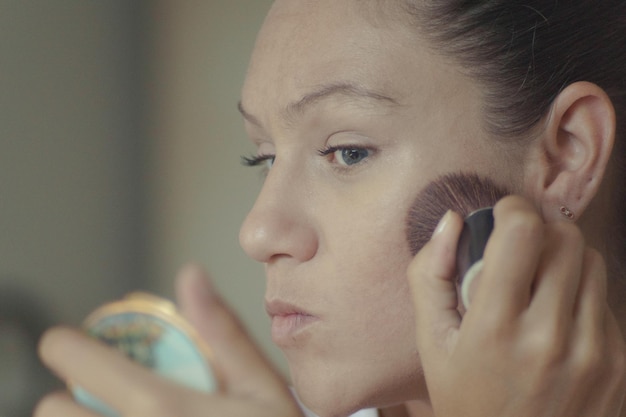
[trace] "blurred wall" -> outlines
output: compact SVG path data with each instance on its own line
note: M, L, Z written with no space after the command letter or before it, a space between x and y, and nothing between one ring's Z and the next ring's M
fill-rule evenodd
M0 271L2 286L10 284L46 296L41 300L56 320L74 321L102 298L113 296L133 286L140 273L141 169L139 146L144 146L138 134L138 96L135 34L137 13L136 7L127 1L3 1L0 5Z
M173 277L180 266L190 260L204 264L215 278L216 285L241 315L250 330L274 360L282 366L281 356L271 343L268 320L263 309L264 274L261 266L248 259L238 245L238 231L241 222L252 205L261 184L259 171L244 168L240 163L240 155L250 155L255 149L247 142L242 120L236 108L248 61L257 32L270 5L271 0L191 0L179 2L162 0L155 3L150 20L154 25L149 98L151 113L149 124L151 147L149 162L150 182L148 204L150 210L148 233L148 274L158 293L171 294Z
M247 141L236 106L255 37L271 0L118 0L96 1L74 0L0 0L0 394L0 416L13 417L25 415L45 387L17 377L20 367L5 368L16 358L15 331L10 322L17 316L31 318L38 328L57 322L76 324L96 306L139 287L172 297L172 281L177 269L190 259L202 263L214 274L216 284L275 362L285 369L279 353L272 345L262 303L264 284L262 267L247 259L237 243L238 228L262 184L258 172L241 167L240 156L254 151ZM15 401L28 402L25 407L15 406Z
M142 97L139 77L141 52L138 33L142 24L140 3L121 0L94 1L0 0L0 416L11 417L30 415L30 408L45 387L32 379L41 374L35 365L32 335L44 326L58 322L76 324L95 306L140 286L145 262L143 252L143 179L140 104Z

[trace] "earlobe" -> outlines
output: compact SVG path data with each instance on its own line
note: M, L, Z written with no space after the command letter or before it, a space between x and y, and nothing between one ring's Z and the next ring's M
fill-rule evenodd
M550 221L561 219L574 220L580 217L597 193L605 173L614 144L616 120L614 107L608 95L597 85L587 82L577 82L564 89L554 101L543 132L535 144L536 148L530 155L531 160L527 161L526 168L527 187L540 204L545 220Z

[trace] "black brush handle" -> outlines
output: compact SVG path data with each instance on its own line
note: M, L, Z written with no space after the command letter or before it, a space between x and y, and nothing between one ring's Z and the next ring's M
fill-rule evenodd
M464 225L459 241L457 252L457 266L459 277L459 283L461 283L464 276L471 266L482 259L486 245L494 226L493 209L490 207L477 210L473 212L465 218Z

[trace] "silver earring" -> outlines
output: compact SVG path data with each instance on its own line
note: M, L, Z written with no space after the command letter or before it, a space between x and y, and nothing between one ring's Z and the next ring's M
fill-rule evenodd
M573 220L575 217L574 213L564 206L563 205L560 209L561 214L570 220Z

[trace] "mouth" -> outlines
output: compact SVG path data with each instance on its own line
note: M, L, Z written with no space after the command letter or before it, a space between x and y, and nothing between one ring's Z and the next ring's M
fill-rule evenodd
M266 302L266 311L271 320L271 332L273 341L279 346L284 347L291 345L298 341L308 327L320 319L301 308L293 304L278 300Z

